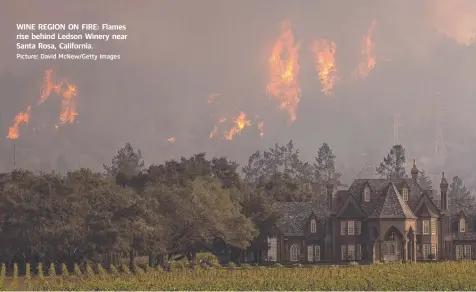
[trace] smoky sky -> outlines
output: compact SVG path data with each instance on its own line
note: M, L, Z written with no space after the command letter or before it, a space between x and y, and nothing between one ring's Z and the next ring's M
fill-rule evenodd
M469 171L467 153L472 151L476 136L474 128L476 104L475 100L476 46L470 41L476 32L476 4L473 0L397 1L295 0L225 1L211 0L65 1L55 0L33 1L3 0L0 5L0 106L3 137L15 114L38 101L45 69L52 68L59 76L67 76L78 85L78 122L56 129L52 126L58 117L60 100L53 98L41 106L33 108L29 124L21 127L17 144L20 166L35 168L42 163L54 167L58 155L64 155L71 167L88 167L100 170L102 163L109 163L115 152L127 142L142 150L148 165L204 151L211 156L226 155L242 164L256 150L293 140L304 158L310 160L323 142L330 143L341 165L359 167L361 153L378 150L382 156L394 142L394 114L400 114L399 142L405 146L409 156L416 158L428 168L436 167L432 161L435 146L436 108L441 108L444 138L452 161L448 162L455 171ZM106 23L127 25L128 40L98 44L98 51L121 55L121 60L112 62L70 61L15 61L16 23ZM295 40L300 44L299 54L301 98L297 111L297 120L289 125L286 113L277 109L278 101L266 95L266 85L269 81L269 59L274 44L280 33L280 24L286 20L290 21ZM332 96L325 96L316 72L311 47L313 40L323 38L334 40L337 46L336 63L342 80L335 85ZM362 39L374 19L376 23L374 35L376 65L365 80L351 80L360 57ZM210 132L222 116L229 121L244 111L253 124L230 142L222 138L209 139ZM6 169L12 150L12 141L4 140L2 154ZM256 123L264 121L264 137L260 138ZM211 93L219 94L215 103L206 103ZM167 141L171 135L176 138L175 144Z

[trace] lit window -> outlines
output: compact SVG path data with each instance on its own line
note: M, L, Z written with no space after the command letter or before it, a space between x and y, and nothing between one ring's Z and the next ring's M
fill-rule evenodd
M341 235L346 235L346 221L341 221Z
M347 228L348 234L349 235L354 235L354 221L348 221L347 225L348 224Z
M464 218L461 218L459 224L459 231L461 232L465 232L466 227L465 220Z
M316 221L317 220L312 219L310 225L310 232L312 233L316 233L317 226Z
M314 256L314 260L316 261L320 261L321 257L320 251L320 247L321 246L317 245L313 247L315 248L314 252L315 252Z
M361 221L355 221L355 235L361 235Z
M423 244L423 258L424 260L428 260L428 256L431 252L431 245L429 244Z
M346 261L347 259L347 250L346 245L341 245L341 259L342 261Z
M432 235L436 235L436 222L435 220L431 220L431 233Z
M464 254L463 251L463 245L456 245L456 260L459 260L463 259Z
M307 250L308 262L313 262L314 260L313 256L314 256L313 250L313 246L311 245L309 245Z
M369 202L370 200L370 190L367 186L364 190L364 200L365 202Z
M356 245L356 260L361 260L362 258L362 254L361 245Z
M348 255L347 260L355 260L355 246L353 245L348 245Z
M277 261L277 238L275 237L269 237L267 238L268 244L268 261Z
M403 190L403 194L402 198L403 196L403 201L406 201L404 202L408 201L409 193L407 188L404 188Z
M299 261L300 251L300 249L298 245L297 244L293 244L290 249L290 260L293 261Z
M430 233L430 231L429 220L423 220L423 234L425 235L429 235Z
M471 260L471 245L465 245L464 248L464 258L469 260L470 258Z
M434 257L433 259L436 260L437 258L437 244L432 244L431 247L431 253L432 253Z

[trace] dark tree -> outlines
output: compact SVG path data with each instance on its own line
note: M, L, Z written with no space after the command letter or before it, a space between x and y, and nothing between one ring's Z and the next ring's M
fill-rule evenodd
M389 154L385 157L383 161L376 169L377 173L382 177L389 179L394 178L398 179L405 178L406 174L405 167L406 158L405 157L405 150L402 145L394 145L390 150Z

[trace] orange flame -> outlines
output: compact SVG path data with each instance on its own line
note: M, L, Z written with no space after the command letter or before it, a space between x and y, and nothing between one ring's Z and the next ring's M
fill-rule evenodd
M376 60L374 56L375 43L372 41L372 37L374 29L376 24L376 20L373 20L369 29L365 35L363 39L362 45L362 49L361 54L362 52L363 60L359 64L358 69L358 73L361 78L365 79L371 71L372 71L376 64Z
M263 131L264 124L263 122L259 122L257 126L259 131L260 131L260 137L263 138L264 134L264 129Z
M232 128L227 132L225 132L225 138L228 140L232 140L234 135L241 133L245 126L251 126L251 121L247 120L246 119L246 113L242 112L240 114L234 121L235 126Z
M266 88L266 92L273 97L279 100L279 108L288 113L290 124L296 120L296 112L297 106L300 100L300 87L297 79L300 67L298 63L299 57L298 53L300 44L294 44L294 37L291 29L290 22L286 21L282 23L281 34L278 38L273 48L271 56L269 60L270 70L270 80Z
M335 61L336 45L334 41L330 41L325 39L320 39L313 42L312 50L314 54L315 58L315 62L316 70L318 74L320 80L323 87L321 91L326 95L330 95L332 90L339 79L339 77L337 74L337 70Z
M218 127L216 126L215 125L209 136L210 139L214 137L214 136L217 132L218 131Z
M31 106L28 106L27 111L18 113L15 117L13 126L9 127L9 132L7 137L8 139L12 139L14 140L19 138L19 127L20 123L25 123L26 125L29 121L29 117L31 109Z
M174 143L176 140L176 138L174 137L170 137L167 139L170 143Z
M69 123L73 123L78 115L76 108L76 98L78 89L75 84L70 83L65 79L63 79L58 82L55 81L55 77L54 72L51 68L45 71L44 83L42 89L42 91L38 105L40 105L48 99L52 92L54 92L62 98L61 111L59 119L61 124Z

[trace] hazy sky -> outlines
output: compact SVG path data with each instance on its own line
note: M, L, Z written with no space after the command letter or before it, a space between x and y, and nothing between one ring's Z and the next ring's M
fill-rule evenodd
M148 163L156 163L205 150L211 155L226 155L243 163L252 152L293 139L306 159L310 159L323 141L329 143L342 163L354 163L360 159L355 155L374 148L385 153L393 142L393 113L400 113L400 140L412 156L431 156L435 146L435 101L440 95L445 118L443 124L445 140L455 148L468 150L476 136L474 128L476 104L475 100L476 46L471 44L476 32L476 1L470 0L329 1L308 0L210 1L154 0L118 1L2 0L0 6L0 110L2 114L2 132L4 137L16 113L33 105L30 123L20 128L21 135L17 142L24 164L47 160L54 165L57 155L65 155L70 165L97 168L103 163L108 163L115 152L128 141L142 150ZM121 60L112 62L62 61L15 61L16 23L98 23L127 24L128 40L104 44L99 47L101 51L121 54ZM299 54L301 99L297 109L297 120L289 126L286 113L277 109L278 101L265 94L270 72L268 61L274 45L281 32L280 25L285 19L290 21L295 40L301 44ZM78 87L78 123L55 129L54 124L58 117L60 101L54 97L37 108L44 71L53 68L58 75L70 78ZM336 42L336 66L343 80L337 83L330 98L320 92L322 87L315 69L311 43L322 37ZM376 66L365 80L351 80L362 51L362 40L374 19L376 23L372 39L375 44ZM222 132L233 125L224 123L218 139L208 139L210 132L220 117L234 118L242 111L246 113L253 124L230 142L222 138ZM4 141L3 155L10 155L12 141ZM264 135L261 140L256 125L261 120L264 124ZM217 103L207 104L210 93L218 93ZM166 140L171 136L177 137L174 144Z

